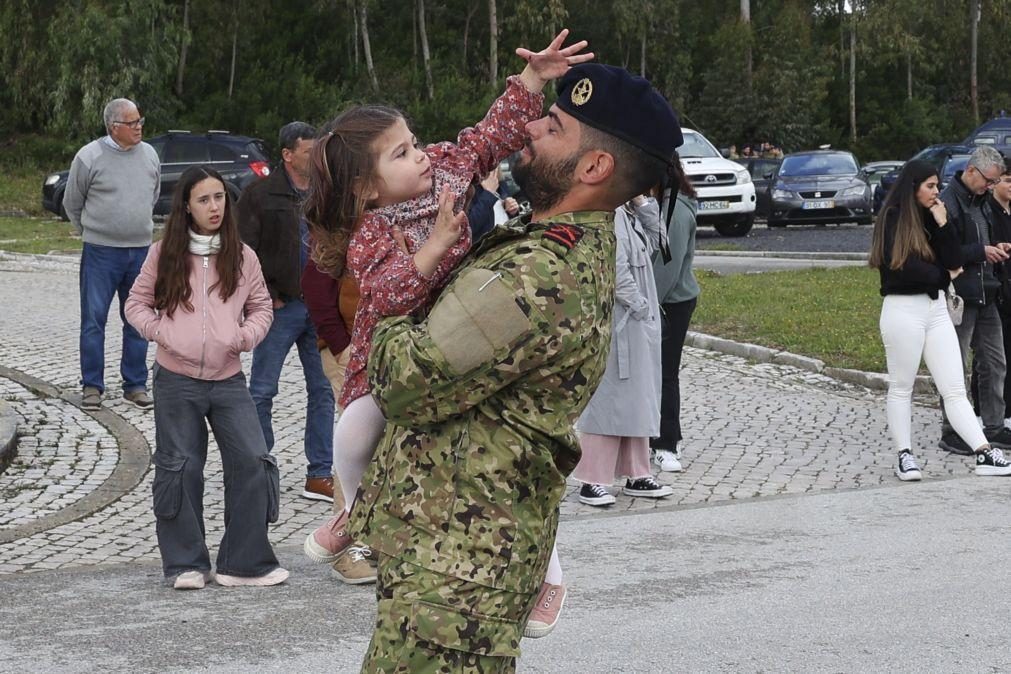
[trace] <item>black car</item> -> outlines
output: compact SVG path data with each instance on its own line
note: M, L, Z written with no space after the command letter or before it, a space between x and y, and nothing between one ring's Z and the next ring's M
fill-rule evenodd
M205 134L194 134L188 131L170 131L145 141L156 150L161 162L161 188L158 201L154 208L154 215L167 215L170 210L173 191L182 172L194 165L209 165L222 174L234 202L249 184L268 175L270 171L268 153L261 140L220 131L210 131ZM69 171L47 175L42 190L42 203L44 208L67 220L67 216L63 206L63 198Z
M783 227L789 224L822 224L848 222L871 223L871 190L869 185L860 175L859 163L851 153L837 150L817 150L786 155L775 177L771 195L771 205L767 223L769 227Z
M971 154L953 154L946 158L939 174L939 190L943 190L950 182L958 171L964 170L967 165Z
M755 216L759 218L767 218L770 209L771 199L770 192L775 174L782 162L781 159L751 157L743 158L733 160L748 168L755 189L756 199L756 205Z
M968 145L952 143L930 145L913 156L910 160L921 160L926 161L934 165L940 178L942 168L948 158L953 155L964 154L971 154L974 148ZM878 212L888 191L893 185L899 174L901 167L882 175L880 182L874 189L874 213Z

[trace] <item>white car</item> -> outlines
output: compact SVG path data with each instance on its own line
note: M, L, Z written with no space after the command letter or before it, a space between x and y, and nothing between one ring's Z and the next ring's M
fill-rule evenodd
M724 158L716 148L698 131L682 128L684 143L678 150L687 177L697 191L698 207L697 220L699 224L710 224L723 236L741 237L747 234L753 226L756 206L756 195L749 171L746 167Z

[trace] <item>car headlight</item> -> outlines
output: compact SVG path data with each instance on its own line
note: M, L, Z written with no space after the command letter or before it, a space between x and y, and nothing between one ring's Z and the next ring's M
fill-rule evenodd
M797 196L793 191L778 189L773 189L771 195L773 199L782 200L792 200L797 198Z
M737 178L737 184L747 184L752 182L752 180L749 171L746 169L735 170Z
M841 197L862 196L867 188L866 186L859 185L851 187L838 191L837 197Z
M44 185L49 186L57 183L60 178L59 174L50 174L45 180Z

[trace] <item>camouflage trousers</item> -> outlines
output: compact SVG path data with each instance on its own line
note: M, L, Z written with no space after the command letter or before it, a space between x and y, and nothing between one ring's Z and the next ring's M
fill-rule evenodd
M537 595L523 595L494 589L430 571L393 557L380 555L377 585L377 622L361 672L371 674L375 672L413 674L442 673L494 674L515 672L520 641L526 621Z

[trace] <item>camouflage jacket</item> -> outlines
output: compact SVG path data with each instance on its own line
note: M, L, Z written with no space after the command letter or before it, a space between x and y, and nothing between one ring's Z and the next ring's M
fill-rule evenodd
M377 328L369 361L371 390L388 421L385 434L365 475L351 519L351 536L373 548L436 572L506 591L535 593L540 587L553 544L566 477L581 456L572 428L604 373L609 346L614 293L616 245L612 212L565 213L546 223L509 222L484 238L446 286L427 319L419 323L407 316L383 320Z

